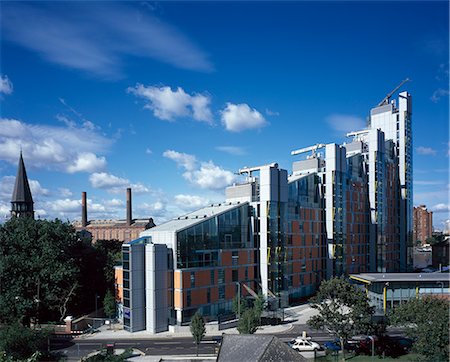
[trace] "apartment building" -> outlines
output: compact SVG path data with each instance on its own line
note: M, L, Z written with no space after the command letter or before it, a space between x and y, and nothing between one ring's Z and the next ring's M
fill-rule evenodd
M433 228L433 224L432 219L433 215L432 211L429 211L425 205L419 205L413 209L413 242L419 241L423 244L425 244L427 239L432 236Z
M153 333L168 330L169 325L188 323L197 309L208 319L217 319L219 315L231 312L232 299L239 293L243 297L253 297L260 291L276 306L283 307L312 295L317 289L321 281L336 275L348 275L354 273L395 272L406 271L409 228L411 224L409 208L412 193L411 172L411 103L409 94L403 91L400 95L399 109L388 97L372 110L367 129L348 133L349 142L342 144L319 144L292 151L294 158L291 175L275 163L240 169L241 181L225 189L225 203L203 208L142 232L139 239L123 244L123 311L125 328L130 331L146 330Z

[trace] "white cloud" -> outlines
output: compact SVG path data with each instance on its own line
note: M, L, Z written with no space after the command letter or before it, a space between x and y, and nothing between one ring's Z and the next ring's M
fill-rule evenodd
M103 172L98 172L90 175L89 180L92 187L96 188L105 189L109 192L113 194L123 194L126 188L131 187L133 194L141 194L150 192L150 189L141 183L132 183L127 179L119 177L109 173Z
M245 149L241 147L231 146L217 146L216 149L223 152L233 155L245 155L246 153Z
M210 201L206 198L199 196L194 195L178 194L179 195L175 195L175 203L179 206L183 208L193 209L200 208L208 204L210 204Z
M163 86L159 87L151 86L146 87L142 84L138 84L134 87L129 87L126 91L144 99L148 102L144 107L153 111L154 116L162 120L172 121L176 118L185 117L192 117L194 120L212 123L212 114L209 106L211 101L209 96L200 94L189 95L180 87L174 90L167 86Z
M194 155L182 153L172 150L167 150L162 155L175 161L179 167L183 167L186 171L183 173L183 177L191 183L196 186L203 189L209 189L213 190L222 189L232 183L236 177L232 172L225 170L219 166L215 165L212 161L199 163Z
M2 36L6 39L35 52L48 61L70 68L80 70L110 78L122 77L124 58L132 56L149 58L166 63L178 68L200 71L210 71L214 69L209 61L207 55L177 29L154 16L138 2L132 2L104 4L88 4L81 2L72 2L64 7L50 3L44 5L34 2L2 4Z
M15 119L10 119L0 118L0 160L4 160L16 165L22 148L26 165L27 164L35 167L53 169L73 172L80 171L87 167L94 172L94 166L103 166L106 162L104 157L95 156L96 153L106 151L111 144L111 141L101 134L97 132L83 128L73 127L56 127L54 126L29 124Z
M103 169L106 165L106 161L105 157L98 157L94 154L89 152L85 152L78 154L78 158L75 160L73 164L68 166L67 170L69 173L82 172L92 172Z
M16 177L14 176L3 176L0 180L0 199L6 202L10 202L14 188L15 181ZM34 199L37 197L43 196L45 197L50 196L50 191L42 186L37 180L29 179L29 185Z
M222 168L216 165L211 161L207 162L202 162L199 170L187 171L182 175L193 184L203 189L222 189L230 185L234 181L236 177L233 173Z
M417 154L422 155L430 155L435 156L437 153L437 151L432 148L428 147L418 146L420 147L416 147L416 150Z
M265 119L262 114L255 109L250 108L247 104L237 104L227 103L226 107L221 111L221 116L222 122L228 131L236 132L240 132L249 129L258 129L264 127L269 123Z
M178 166L183 167L187 170L191 171L195 169L197 165L197 160L195 156L189 154L183 153L178 152L173 150L166 150L163 154L163 156L172 160L176 162Z
M94 173L90 175L89 179L91 186L95 188L106 189L114 187L124 187L129 185L129 180L122 178L116 176L105 172L98 173Z
M123 200L119 199L110 199L112 200L108 200L104 201L104 205L110 208L117 208L125 206Z
M331 128L341 133L347 133L364 129L366 128L366 124L362 118L357 116L352 115L340 114L332 114L326 118L326 121Z
M153 154L153 152L150 148L146 148L146 149L145 153L149 155Z
M271 110L266 108L265 113L267 114L265 115L272 116L279 116L280 114L280 113L275 111L271 111Z
M448 89L438 88L440 89L435 90L430 98L432 102L436 103L440 101L440 99L444 97L448 97L450 93Z
M67 197L65 198L72 196L73 194L71 190L70 189L61 187L62 188L58 188L58 195L62 197Z
M0 76L0 93L6 94L8 95L12 93L13 91L13 85L12 83L6 75L4 76Z
M440 203L433 206L432 206L431 210L434 212L450 212L450 204Z

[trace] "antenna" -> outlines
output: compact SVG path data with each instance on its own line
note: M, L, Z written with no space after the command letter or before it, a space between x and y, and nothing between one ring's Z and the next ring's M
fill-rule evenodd
M389 104L389 101L392 95L402 86L407 82L412 80L408 79L410 78L407 78L404 80L392 91L379 103L378 103L377 107L383 106L384 105Z

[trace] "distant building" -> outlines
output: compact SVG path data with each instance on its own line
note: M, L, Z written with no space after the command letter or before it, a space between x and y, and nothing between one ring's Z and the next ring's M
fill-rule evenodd
M443 267L449 266L450 261L449 248L450 237L446 237L446 239L441 242L432 245L432 266L437 269L442 270Z
M447 273L368 273L366 274L358 274L350 275L350 279L366 291L371 306L375 307L375 315L384 315L397 306L411 299L421 297L427 295L432 295L449 298L449 287L450 275Z
M11 202L11 217L29 217L34 218L34 204L23 159L21 151L20 156L15 184Z
M127 215L125 220L88 220L87 215L87 199L86 192L82 192L82 219L73 223L76 230L92 238L92 243L94 243L98 240L117 240L121 242L126 242L138 238L141 232L155 226L152 218L146 219L133 219L132 216L131 188L127 188Z
M418 207L414 207L413 216L413 242L419 241L423 244L425 244L427 239L432 236L433 228L433 224L432 219L433 215L432 211L428 211L425 205L419 205Z

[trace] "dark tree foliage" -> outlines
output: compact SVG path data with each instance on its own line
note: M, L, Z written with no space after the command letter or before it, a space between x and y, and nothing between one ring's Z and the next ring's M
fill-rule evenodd
M10 325L3 325L0 331L0 360L2 360L1 353L2 352L11 360L21 360L30 358L37 351L45 349L47 342L48 332L40 330L33 330L27 327L23 326L20 323L16 322Z
M194 340L197 346L197 357L198 355L198 349L199 345L205 334L206 333L205 324L203 317L199 312L196 312L191 321L190 326L190 331L194 338Z
M107 291L103 300L103 306L105 315L109 318L111 318L115 316L116 312L116 302L114 296L109 289Z
M18 321L24 325L30 325L31 323L56 322L68 315L79 315L93 311L97 294L102 301L107 290L114 291L114 274L113 265L120 256L121 243L117 241L99 241L93 246L88 238L78 236L72 225L57 219L53 221L37 220L30 218L13 218L0 226L0 322L9 324Z
M390 315L390 322L394 325L400 325L406 327L407 334L414 339L413 350L422 356L422 361L448 361L449 349L449 308L450 304L448 300L430 296L417 299L413 299L395 308Z
M368 334L372 329L372 324L371 319L373 312L373 308L369 306L365 292L351 284L343 277L339 278L334 278L322 282L316 295L310 299L311 307L318 310L319 314L310 318L307 324L316 329L321 329L325 328L335 335L340 340L341 346L341 350L344 351L344 344L351 336L359 334Z
M247 309L242 313L241 317L238 322L237 330L238 330L240 334L254 334L256 331L259 325L259 317L256 311L255 312L255 308L250 308L252 309Z
M19 321L23 324L27 325L34 321L39 323L43 319L53 319L57 320L64 317L69 302L73 297L78 285L78 277L80 270L72 252L77 243L77 237L74 229L70 224L61 222L60 220L50 221L27 218L13 218L0 226L0 323Z

